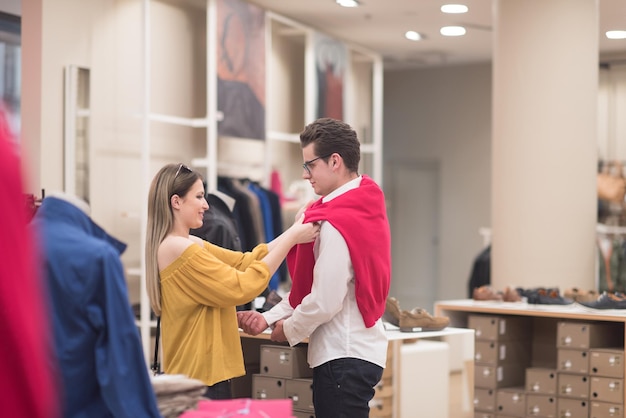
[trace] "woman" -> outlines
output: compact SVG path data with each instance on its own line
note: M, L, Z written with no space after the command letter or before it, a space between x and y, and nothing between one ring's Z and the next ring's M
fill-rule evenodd
M225 249L189 235L190 229L202 226L204 212L209 209L201 175L182 164L171 164L163 167L154 178L149 191L146 254L147 285L151 306L157 316L161 316L164 372L171 374L183 374L204 382L208 385L207 397L214 399L230 399L230 379L244 375L245 371L236 315L236 306L251 301L265 289L272 275L278 268L293 245L312 241L319 235L319 225L311 223L303 224L302 217L276 239L267 244L260 244L251 251L244 253Z

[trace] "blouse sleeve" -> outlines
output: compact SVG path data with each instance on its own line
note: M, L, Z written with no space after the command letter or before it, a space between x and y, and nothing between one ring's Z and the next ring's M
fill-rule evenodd
M267 245L265 244L260 244L253 248L252 251L246 252L235 251L204 241L204 249L221 261L239 270L245 270L252 262L260 260L268 254Z
M267 247L264 243L256 247L250 252L245 253L224 249L206 242L203 247L196 245L191 245L171 267L175 267L172 272L161 271L161 283L163 294L171 298L181 300L170 300L170 302L183 305L190 300L194 303L217 307L227 307L247 303L261 293L266 288L270 278L269 267L263 262L259 260L267 254Z

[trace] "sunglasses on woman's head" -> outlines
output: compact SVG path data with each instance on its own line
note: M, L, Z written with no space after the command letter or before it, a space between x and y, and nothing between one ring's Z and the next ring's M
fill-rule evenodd
M192 169L191 169L187 166L181 163L178 168L175 175L175 179L178 176L181 171L181 170L185 170L187 172L192 172Z

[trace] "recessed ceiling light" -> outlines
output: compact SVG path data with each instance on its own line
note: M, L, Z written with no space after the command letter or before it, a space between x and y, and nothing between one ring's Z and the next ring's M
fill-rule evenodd
M468 12L468 8L466 5L460 4L444 4L446 5L442 5L440 10L444 13L457 14L464 13Z
M609 39L626 39L626 30L614 30L610 31L607 31L605 35Z
M423 36L419 33L415 31L407 31L405 34L405 38L412 41L418 41L423 39Z
M441 35L446 36L461 36L466 34L466 30L464 27L460 26L445 26L440 29L440 31Z
M361 4L356 0L335 0L337 4L343 7L357 7Z

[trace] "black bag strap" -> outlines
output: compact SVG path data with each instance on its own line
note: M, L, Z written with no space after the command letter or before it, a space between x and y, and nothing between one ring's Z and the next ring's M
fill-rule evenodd
M158 354L159 347L160 331L160 317L161 316L157 317L156 334L155 345L154 360L151 366L151 369L155 376L156 375L160 373L160 364Z

